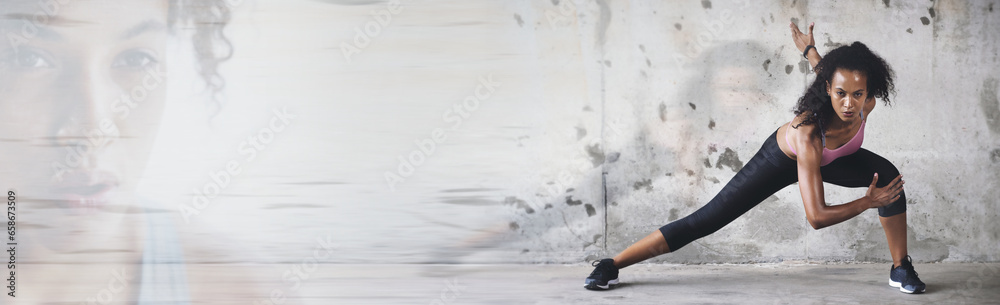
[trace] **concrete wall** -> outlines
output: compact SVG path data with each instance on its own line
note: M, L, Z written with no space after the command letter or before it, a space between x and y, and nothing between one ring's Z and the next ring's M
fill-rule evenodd
M756 2L696 1L561 1L522 2L511 7L513 20L495 27L518 25L513 34L526 36L515 43L526 45L531 64L520 71L538 87L502 89L535 91L523 115L542 118L520 143L535 162L503 195L510 208L510 230L520 237L511 246L520 250L517 260L529 262L570 262L611 256L662 225L689 214L711 199L757 150L765 137L792 117L790 109L811 78L805 62L791 42L788 24L791 19L802 25L815 21L817 47L824 53L840 45L862 40L896 69L898 94L892 107L878 106L871 117L864 147L890 159L907 177L909 249L918 261L997 261L1000 247L996 189L1000 180L1000 119L997 92L1000 13L991 1L955 2L866 1L850 5L808 1ZM884 234L873 210L836 226L816 231L806 223L798 189L793 186L781 191L721 231L653 261L686 263L778 261L787 259L875 261L889 260ZM844 189L827 184L827 201L835 205L861 197L865 189ZM524 201L535 211L517 207Z
M864 147L890 159L906 176L910 252L916 261L997 261L1000 245L996 192L1000 179L1000 105L998 101L1000 6L993 1L859 1L850 5L823 1L742 2L712 1L406 1L384 26L373 27L386 1L249 1L237 9L228 31L237 53L221 70L228 81L226 107L210 120L182 115L200 109L190 103L171 103L146 177L147 192L165 200L167 210L191 199L188 191L211 180L203 173L224 167L246 135L265 126L274 109L286 108L297 117L223 192L192 221L254 245L245 251L233 251L228 260L287 261L310 254L317 238L329 238L339 246L334 262L574 262L611 256L657 228L690 213L710 200L756 151L766 136L792 117L791 108L812 76L790 39L789 21L816 22L817 46L821 53L856 40L866 43L896 69L898 93L891 108L879 105L870 117ZM787 260L884 261L890 257L875 210L818 232L807 225L797 187L786 188L719 232L653 262L747 262ZM827 202L838 204L860 198L865 190L827 186Z

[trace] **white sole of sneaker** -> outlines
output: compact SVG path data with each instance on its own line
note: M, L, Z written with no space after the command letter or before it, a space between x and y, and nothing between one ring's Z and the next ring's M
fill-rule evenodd
M900 291L904 293L912 294L916 292L914 291L903 288L901 282L898 282L890 280L889 283L890 286L895 288L899 288ZM924 291L919 291L922 292Z
M608 285L594 285L597 287L601 289L605 290L609 289L610 286L619 284L619 279L613 279L608 281ZM587 287L587 285L584 285L584 287Z

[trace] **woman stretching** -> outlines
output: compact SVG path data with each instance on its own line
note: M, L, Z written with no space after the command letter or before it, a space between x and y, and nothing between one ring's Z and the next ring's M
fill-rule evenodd
M715 232L784 187L798 182L808 222L813 228L818 229L839 223L854 217L871 208L877 208L893 260L889 276L889 285L907 293L922 293L926 286L917 276L907 252L906 201L902 178L895 166L883 157L861 148L866 122L876 105L876 97L888 104L894 91L893 71L884 60L859 42L833 49L823 59L814 47L813 24L809 28L809 35L801 33L794 23L790 25L796 46L810 62L816 73L816 79L796 104L794 118L767 137L760 149L720 192L707 204L688 216L666 225L630 246L615 257L596 261L596 268L585 281L585 288L593 290L609 289L618 283L618 270L658 255L675 251L695 240ZM869 187L864 196L847 204L827 206L824 199L823 181L845 187Z

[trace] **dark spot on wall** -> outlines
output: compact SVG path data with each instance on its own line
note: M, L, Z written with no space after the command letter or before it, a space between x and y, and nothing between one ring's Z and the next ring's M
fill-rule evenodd
M845 45L842 43L837 42L833 42L831 38L828 35L827 37L827 41L828 42L824 43L824 47L827 47L833 49L843 46Z
M715 125L716 127L716 122L714 120L710 120L709 125L708 123L708 128L710 129L714 129Z
M768 71L769 63L770 65L771 61L772 60L768 59L763 62L763 67L765 71Z
M762 23L762 25L766 26L767 24L766 19L765 21L764 17L760 17L762 18L760 19Z
M804 60L799 62L799 68L800 72L804 74L808 74L810 69L810 65L809 61Z
M661 119L661 122L665 122L667 117L667 106L662 102L661 102L658 107L659 118Z
M611 61L609 60L604 60L603 62L605 66L610 67L612 66Z
M596 209L590 204L585 204L585 209L588 215L588 217L591 217L596 215Z
M577 140L579 140L583 138L587 135L587 130L582 127L578 127L580 126L576 127L575 128L577 132Z
M675 208L671 208L669 212L668 221L673 221L679 218L678 214L680 212Z
M640 44L639 46L638 44L639 49L643 52L645 52L646 51L644 45Z
M996 149L995 149L991 152L990 159L993 163L1000 163L1000 148Z
M606 162L608 163L612 163L616 162L619 158L620 156L620 152L613 152L607 155Z
M930 20L926 17L921 17L920 20L923 25L928 25L930 24Z
M552 4L555 5L559 5L560 1L561 0L551 0Z
M591 107L588 105L582 108L584 109L581 110L585 111L590 112L588 111L593 111Z
M731 149L727 147L724 152L720 155L715 167L721 169L723 165L729 167L732 171L736 172L744 166L743 162L739 158L737 153Z
M572 196L567 196L566 199L566 204L570 206L582 205L582 200L572 200Z
M510 230L518 230L520 228L518 224L515 222L510 222L509 225Z
M682 25L679 23L675 23L674 25L676 30L682 30Z
M906 32L910 33L911 35L913 32L912 28L907 28Z
M605 156L601 148L600 149L600 144L594 144L586 147L586 151L591 159L593 166L596 167L604 163L605 161Z
M610 24L612 12L606 0L595 0L599 8L599 18L595 29L597 37L595 44L598 46L604 46L606 42L606 34Z
M694 176L695 174L695 172L689 169L685 171L688 176Z
M689 103L689 107L690 105L691 109L696 110L697 106L695 104L691 103Z
M935 15L935 11L933 7L929 8L928 7L928 11L931 18L935 18L936 14Z
M711 182L715 183L713 184L718 184L721 182L715 177L706 177L705 179L710 181Z
M545 209L549 209L553 207L552 204L544 204L546 205L542 208Z
M775 19L774 18L773 13L770 13L769 16L771 22L773 23Z
M514 17L519 26L523 27L524 23L523 19L522 18L519 14L514 14Z
M647 192L652 191L653 188L651 184L651 179L647 179L636 182L633 183L633 189L636 190L642 189L644 188Z
M994 4L992 3L991 2L988 6L988 10L989 12L993 12L993 8Z
M704 158L703 161L703 165L707 168L711 168L712 166L709 159L708 158Z
M790 17L790 21L796 25L797 26L801 25L799 23L799 19L797 18L792 17L791 19Z
M565 192L567 193L572 192L576 189L574 188L567 188Z
M535 212L534 209L529 206L526 201L513 196L506 196L503 202L506 205L512 205L519 209L523 209L527 214L531 214Z
M701 3L702 7L705 9L710 9L712 8L712 4L710 0L702 0Z
M794 69L794 66L792 65L787 65L786 64L785 69L786 74L790 74Z
M1000 102L997 93L999 83L997 78L991 78L984 79L980 97L980 105L990 131L996 134L1000 134Z
M614 201L612 202L611 203L612 206L616 206L619 204L615 201Z
M647 67L651 67L651 62L649 58L647 58L645 59L647 66Z
M886 8L890 7L890 0L883 0L883 2Z

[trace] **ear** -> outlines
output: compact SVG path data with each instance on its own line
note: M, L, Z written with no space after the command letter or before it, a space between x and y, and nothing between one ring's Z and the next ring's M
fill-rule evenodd
M833 96L833 95L831 91L831 85L829 81L826 81L826 90L828 94L828 95Z

